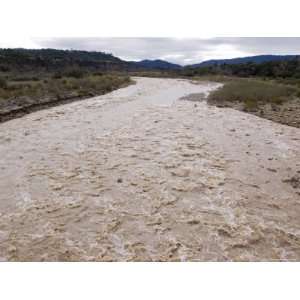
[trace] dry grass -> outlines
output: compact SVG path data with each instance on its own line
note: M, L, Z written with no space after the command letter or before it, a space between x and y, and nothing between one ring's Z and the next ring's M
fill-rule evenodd
M208 99L208 102L215 104L227 102L240 102L244 103L245 110L249 110L256 109L259 104L264 104L268 103L277 105L282 103L290 99L294 96L300 91L295 87L272 82L256 80L252 79L237 79L235 80L229 80L219 89L211 93Z
M0 85L0 99L9 99L27 96L33 99L44 97L53 97L59 99L59 98L63 99L71 94L75 97L91 96L105 93L130 83L130 78L127 76L105 75L97 76L99 75L89 75L82 78L67 78L54 79L54 78L35 81L11 81L4 85Z

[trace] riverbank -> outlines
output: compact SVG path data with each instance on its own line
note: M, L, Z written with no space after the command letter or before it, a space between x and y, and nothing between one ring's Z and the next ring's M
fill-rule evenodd
M32 82L9 82L0 88L0 123L16 118L21 117L27 114L40 110L89 98L94 96L98 96L129 85L134 83L128 76L106 75L91 75L81 78L67 78L45 79Z

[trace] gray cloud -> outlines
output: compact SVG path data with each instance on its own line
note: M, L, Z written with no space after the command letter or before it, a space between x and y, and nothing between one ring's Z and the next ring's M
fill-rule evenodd
M47 48L70 49L94 51L105 51L126 60L159 59L163 59L183 65L197 63L209 59L214 59L229 58L262 54L300 54L300 38L273 37L245 38L218 38L200 39L156 38L79 38L36 38L32 39L38 48Z

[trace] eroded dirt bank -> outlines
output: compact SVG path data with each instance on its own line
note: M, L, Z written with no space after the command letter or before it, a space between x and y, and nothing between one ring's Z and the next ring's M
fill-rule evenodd
M38 112L0 125L0 210L0 260L51 260L148 261L285 260L300 260L300 255L300 130L279 124L231 109L207 106L205 102L196 103L177 99L191 93L207 93L217 85L211 83L193 84L185 80L137 78L137 84L114 92L107 95Z

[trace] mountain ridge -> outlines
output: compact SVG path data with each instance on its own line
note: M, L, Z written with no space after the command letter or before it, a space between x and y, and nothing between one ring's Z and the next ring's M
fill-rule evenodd
M227 59L213 59L204 61L200 63L183 66L186 68L191 68L206 67L214 65L227 64L239 64L251 62L254 63L261 63L273 61L278 61L291 60L296 58L300 56L298 55L276 55L267 54L263 55L257 55L253 56L239 57Z
M41 49L7 48L0 48L0 72L11 69L18 71L38 70L55 71L67 68L79 67L87 70L112 71L131 71L154 70L171 71L207 67L225 64L229 64L233 65L240 64L245 64L250 62L258 64L268 62L293 60L300 57L299 55L271 55L267 54L226 59L213 59L204 61L199 63L182 66L162 59L146 59L139 61L126 61L112 54L99 51L69 50L64 50L47 48Z
M179 65L174 63L169 62L165 60L157 59L152 60L148 59L147 59L136 62L132 62L136 65L147 69L152 69L171 70L178 70L182 68L183 67Z

